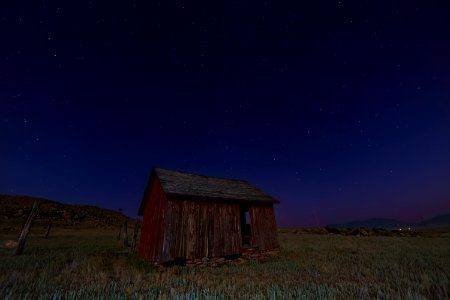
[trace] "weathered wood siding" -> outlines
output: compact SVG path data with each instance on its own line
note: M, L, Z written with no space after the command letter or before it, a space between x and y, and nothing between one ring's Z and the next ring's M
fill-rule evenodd
M157 177L153 177L150 183L150 189L151 193L148 195L149 199L147 200L143 216L143 220L139 248L139 254L149 261L160 261L161 259L164 237L164 222L166 214L167 200Z
M274 210L272 205L262 205L260 206L251 206L249 210L251 222L252 242L254 246L258 246L260 250L270 250L279 247L277 232L276 220L275 219Z
M231 255L240 253L241 243L240 216L240 208L239 204L231 204L211 203L192 201L169 200L167 207L167 215L165 220L166 232L165 230L163 253L161 259L162 262L207 257Z

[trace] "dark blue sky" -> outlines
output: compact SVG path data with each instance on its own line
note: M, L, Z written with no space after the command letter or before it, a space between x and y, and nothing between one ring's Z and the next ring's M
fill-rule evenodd
M7 1L0 5L0 193L38 196L65 202L88 204L115 209L122 207L130 217L136 214L151 167L157 166L218 176L247 179L282 201L276 209L279 226L313 226L372 217L389 217L415 221L450 211L450 5L445 1L295 1L285 3L278 1L82 1Z

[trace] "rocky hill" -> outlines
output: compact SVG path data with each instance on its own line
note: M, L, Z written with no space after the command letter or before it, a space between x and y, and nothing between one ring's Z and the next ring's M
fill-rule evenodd
M42 198L37 198L28 196L8 195L0 195L0 228L7 230L19 230L31 209L34 202L40 202L40 212L35 222L37 226L48 224L50 217L53 221L53 226L60 227L87 228L110 227L117 227L125 221L134 222L133 220L122 214L116 211L87 205L76 205L66 204Z

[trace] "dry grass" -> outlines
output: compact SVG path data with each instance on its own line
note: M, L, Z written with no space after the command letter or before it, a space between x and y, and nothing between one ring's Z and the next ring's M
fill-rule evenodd
M449 254L450 240L449 236L429 237L356 237L352 236L301 234L285 231L280 232L282 254L265 262L255 262L242 265L227 265L216 268L198 268L172 267L162 273L136 256L123 253L116 239L116 231L90 231L86 230L70 231L58 230L48 240L36 235L30 237L23 256L11 257L11 249L0 249L0 299L7 299L164 299L366 299L370 298L393 299L449 299ZM15 236L11 235L0 235L0 245Z

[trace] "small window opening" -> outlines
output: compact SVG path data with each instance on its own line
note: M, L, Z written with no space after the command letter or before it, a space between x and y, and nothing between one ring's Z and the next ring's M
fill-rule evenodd
M245 215L246 224L251 224L250 219L250 215L248 210L247 212L246 210Z

